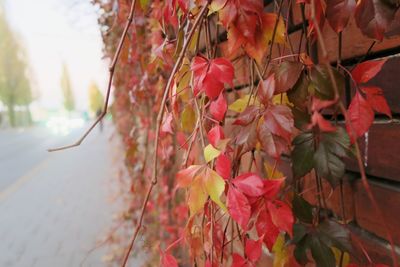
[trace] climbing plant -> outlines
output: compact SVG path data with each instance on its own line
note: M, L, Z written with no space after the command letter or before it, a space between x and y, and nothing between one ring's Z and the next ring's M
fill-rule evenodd
M342 186L345 170L344 158L356 158L363 184L377 215L381 212L369 187L359 146L357 142L370 128L376 112L392 117L381 88L366 85L381 69L386 59L367 61L362 58L355 66L348 68L341 65L342 34L351 20L366 37L382 41L400 6L399 1L379 0L282 0L272 1L250 0L199 0L195 1L161 0L94 0L101 11L99 19L104 43L104 55L111 59L109 91L113 87L112 115L126 147L126 164L131 177L128 220L133 222L134 228L127 237L129 244L120 260L125 267L132 250L140 250L135 242L140 235L150 249L149 264L153 266L157 262L164 266L301 266L311 263L321 266L375 266L360 242L352 242L345 215L330 215L326 206L327 195L323 194L323 184L333 188ZM332 61L323 32L328 26L339 36L338 59ZM317 202L309 202L304 196L311 188L303 183L305 177L313 177L312 187L317 189ZM293 10L298 10L301 21L297 26L292 23ZM282 162L290 162L291 172L287 174L279 168ZM346 86L352 88L349 105L344 103ZM387 238L392 246L393 265L397 265L392 238L389 232ZM301 35L295 39L290 34L292 28L299 26Z

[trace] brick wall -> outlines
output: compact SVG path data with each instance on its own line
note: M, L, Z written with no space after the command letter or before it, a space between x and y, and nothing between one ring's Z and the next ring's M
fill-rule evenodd
M400 37L396 37L400 32L400 12L398 12L396 21L383 42L373 43L374 41L363 36L352 20L349 25L344 31L342 37L342 65L350 68L361 60L371 60L383 57L390 57L381 72L368 83L382 88L393 113L393 120L377 114L373 125L367 135L359 142L362 151L371 188L383 213L396 245L400 247L400 115L400 54ZM361 243L374 261L391 264L390 248L386 239L386 230L380 217L376 214L360 180L359 172L355 161L347 160L347 169L342 188L338 187L333 190L325 183L323 191L327 199L327 207L332 211L332 215L342 219L343 215L353 234L353 240L359 248ZM247 59L240 59L233 62L237 70L235 87L228 90L231 97L248 93L247 82L243 77L249 77L249 63ZM289 29L292 46L298 50L302 28L302 21L299 5L295 5L289 13ZM338 57L338 37L327 24L323 30L331 63L335 65ZM291 170L290 161L284 157L277 167L291 180ZM348 80L344 102L348 105L353 92ZM304 181L303 186L312 189L315 180L311 173ZM316 202L316 190L309 190L305 196L311 202ZM315 45L312 52L314 60L317 61L322 51ZM282 48L275 47L273 51L273 57L282 54ZM221 32L219 36L220 47L224 46L225 35ZM344 209L341 208L341 193L345 202ZM266 10L274 8L266 0ZM284 7L282 14L288 14L288 7ZM211 27L211 33L215 36L215 27ZM260 163L266 159L257 159ZM242 166L249 166L244 161ZM304 37L302 46L305 47Z

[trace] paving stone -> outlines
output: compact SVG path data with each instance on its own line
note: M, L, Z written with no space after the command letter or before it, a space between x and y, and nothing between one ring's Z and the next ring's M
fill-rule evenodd
M37 164L38 171L32 173L27 181L16 190L0 201L0 267L30 267L34 266L47 267L69 267L78 266L89 250L97 245L96 244L112 226L113 213L120 207L108 201L109 190L108 186L116 177L119 167L112 166L112 158L115 153L115 149L109 141L110 131L101 134L95 131L81 147L66 151L46 155L45 159ZM107 248L101 248L87 259L85 266L108 266L100 258L107 253Z

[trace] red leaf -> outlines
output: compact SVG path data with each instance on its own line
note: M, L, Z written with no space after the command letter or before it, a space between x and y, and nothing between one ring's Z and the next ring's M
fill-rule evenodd
M240 175L233 180L233 184L238 188L245 194L249 196L256 197L260 196L264 194L264 186L263 181L260 177L253 173L248 173Z
M287 204L283 202L278 200L273 200L275 201L271 201L267 202L267 206L271 216L271 219L275 226L282 230L286 232L292 237L293 235L293 227L294 221L293 214L291 209Z
M260 259L262 252L262 239L256 240L247 239L246 242L245 250L247 258L254 263Z
M162 253L161 263L161 267L178 267L178 264L176 259L171 254L167 253Z
M387 102L384 96L381 88L375 87L362 87L361 89L366 95L367 101L372 107L375 111L381 113L385 114L389 117L392 118L392 114Z
M231 175L231 162L229 158L229 157L224 154L220 154L217 159L216 162L216 171L219 175L225 179L229 179L229 178Z
M303 64L299 62L284 61L276 67L274 69L276 85L275 94L282 93L286 92L287 91L293 87L299 79L303 69Z
M214 118L218 121L222 121L224 119L225 113L227 109L227 103L225 98L222 93L221 93L217 99L217 100L211 102L210 107L210 112L213 117Z
M324 29L323 28L325 21L324 9L322 5L321 0L314 0L315 18L316 21L320 29ZM308 34L308 35L312 35L313 38L316 38L316 27L314 21L310 16L308 20L309 21ZM309 4L313 4L309 1L308 2Z
M226 53L231 57L233 57L234 54L238 52L238 49L240 52L240 47L246 43L246 39L245 38L233 24L232 23L229 27L229 30L227 34L228 36L227 49Z
M283 183L285 180L285 178L280 178L282 179L273 179L263 180L264 188L264 197L270 200L275 198L279 192Z
M397 9L395 6L391 6L386 3L386 1L378 0L360 0L357 4L355 14L355 18L357 25L366 36L382 41L384 37L384 34L390 25L395 16Z
M249 266L247 264L247 260L245 259L240 255L236 253L233 253L232 257L233 261L232 259L232 266L230 267L245 267Z
M220 140L225 138L223 129L220 125L216 125L208 132L207 137L209 142L215 147L217 147Z
M239 131L235 137L235 143L239 145L245 145L245 149L250 150L254 148L257 144L257 133L256 131L257 125L254 123L243 127L241 127Z
M325 120L323 116L318 112L314 112L312 116L311 122L312 126L316 126L317 125L321 131L326 132L332 132L336 130L336 127L332 125L329 121Z
M182 11L186 14L188 11L188 2L184 0L178 0L178 4Z
M190 185L193 179L202 166L200 165L192 165L185 169L179 171L176 175L176 186L179 188L184 188Z
M257 63L261 64L263 58L268 48L265 44L271 41L272 37L272 33L278 16L274 13L270 13L264 12L257 21L257 26L254 28L255 30L253 37L250 39L242 35L244 40L244 41L239 37L239 41L244 43L244 49L249 56L255 59ZM281 19L276 29L275 42L282 42L285 38L284 25ZM240 34L240 26L235 26L239 29L237 30ZM236 42L236 40L231 40L231 42ZM242 24L241 22L238 23Z
M174 26L177 26L178 23L176 11L176 1L169 1L169 4L168 1L166 6L165 6L163 14L164 18L164 22L167 24L169 23Z
M210 68L210 74L214 76L215 79L218 79L223 83L233 86L234 70L233 66L230 61L224 58L216 58L212 60L211 59Z
M246 196L233 186L230 186L227 195L227 206L229 213L233 219L234 220L241 226L243 230L247 230L247 225L249 221L251 213L251 208Z
M233 123L234 125L238 125L245 126L249 124L254 120L257 115L259 111L259 108L255 106L249 106L242 112L241 112L237 118Z
M218 97L224 88L224 84L228 84L233 85L234 69L232 64L228 60L221 58L212 59L209 61L201 57L195 57L192 63L191 68L194 74L194 94L197 95L200 91L205 91L206 95L212 100Z
M312 111L320 111L320 110L328 107L333 105L338 102L335 100L322 100L316 97L313 97L312 102Z
M389 267L388 265L382 264L375 264L370 266L374 267ZM361 267L357 264L351 263L353 264L349 264L345 266L347 267Z
M338 33L342 31L347 25L349 20L353 13L355 9L356 4L355 0L329 0L328 2L327 0L326 15L327 19L329 23L335 32Z
M269 102L273 95L275 90L275 81L274 74L272 74L265 80L264 80L260 83L260 87L258 92L258 96L261 101L263 104L267 104Z
M187 143L185 134L183 132L179 131L178 133L177 131L177 139L179 146L186 150L188 149L188 143Z
M255 37L257 22L260 18L263 12L263 6L262 1L246 0L239 1L228 1L223 9L219 12L220 20L225 27L227 28L231 26L230 24L238 29L241 34L248 42L253 43Z
M272 134L266 123L261 123L257 129L257 135L263 149L267 154L276 159L280 158L281 154L288 151L288 143L286 140L279 136Z
M274 134L283 138L288 142L292 142L291 141L292 132L294 127L294 122L292 113L289 107L282 105L270 105L264 114L264 123L267 128Z
M260 212L257 218L256 225L256 229L259 237L260 236L264 236L263 240L270 252L271 250L272 252L272 248L280 232L278 228L274 225L271 219L271 217L268 211L264 208Z
M354 96L348 110L348 121L346 121L346 128L348 132L352 142L354 143L357 138L361 136L366 132L367 132L371 125L374 119L374 113L372 108L370 105L363 97L358 91Z
M207 73L208 64L209 64L206 58L200 57L198 56L194 58L191 66L191 70L193 71L195 76L197 80L203 80Z
M173 117L172 113L169 113L164 119L164 120L161 127L161 132L164 133L168 133L173 134L173 124L172 126Z
M386 62L386 58L382 60L374 61L368 61L361 63L358 65L356 67L351 73L354 80L358 83L365 83L369 81L371 79L376 76L377 73L381 70L383 66Z

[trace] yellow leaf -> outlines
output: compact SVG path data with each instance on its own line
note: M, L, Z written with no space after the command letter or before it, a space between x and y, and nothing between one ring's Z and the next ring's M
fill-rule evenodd
M264 31L263 32L263 41L266 45L267 44L272 40L274 32L275 24L276 24L277 16L275 13L264 13L263 16ZM286 31L284 22L282 17L280 17L276 30L275 36L274 39L274 43L284 44L286 39L285 40L285 35Z
M274 258L273 267L281 267L285 265L288 260L288 256L287 249L286 250L284 235L280 234L276 240L274 245L272 249L272 251L274 254Z
M179 97L185 102L188 102L189 98L189 94L190 90L188 90L190 83L192 73L190 69L190 62L185 58L186 59L179 71L175 79L177 86L176 92Z
M194 178L199 171L202 167L202 165L192 165L184 169L180 170L176 175L176 184L177 188L186 188L190 186Z
M253 58L260 64L261 64L265 54L267 51L269 42L271 42L275 32L274 43L283 44L285 43L285 31L286 33L284 22L282 17L280 17L276 30L276 33L274 30L277 19L277 15L274 13L262 13L262 32L257 35L254 44L248 43L245 44L245 50L247 54Z
M194 215L203 209L204 205L207 200L207 194L204 190L203 185L203 181L202 177L198 176L194 179L194 180L190 187L189 191L189 195L188 204L190 212L190 216Z
M217 147L218 150L223 151L227 148L226 147L231 140L230 138L225 138L227 139L223 139L218 142Z
M204 183L205 189L208 194L213 201L219 206L220 206L223 211L227 210L224 204L221 202L220 197L224 191L225 189L225 180L214 171L210 169L209 168L206 172L206 176L204 178Z
M188 49L192 54L196 54L193 52L195 52L197 43L199 38L199 35L200 31L198 30L197 29L193 35L192 39L191 39L189 44Z
M264 162L264 167L267 174L268 179L278 179L284 177L284 174L281 172L276 168L273 171L274 167L267 161Z
M336 265L339 266L340 266L341 252L342 253L338 248L332 247L331 248L334 254L336 261ZM344 252L343 257L342 264L341 266L346 266L348 265L350 261L350 257L348 253L346 252Z
M181 27L178 31L177 37L176 40L176 47L174 55L174 59L176 59L179 55L182 49L184 41L184 32L182 28Z
M260 154L261 148L261 144L258 140L255 147L256 150L258 154L259 152Z
M286 40L286 35L285 37L286 30L284 22L282 16L280 16L280 17L277 28L276 33L275 39L275 43L284 44ZM272 36L271 37L272 39Z
M129 148L126 152L125 157L128 162L131 163L135 162L135 158L137 151L137 144L133 144L133 145L129 147Z
M143 10L146 11L149 3L149 0L140 0L140 5Z
M282 104L290 106L294 106L290 102L288 98L286 93L282 93L284 94L279 94L274 96L272 100L273 104L277 105L278 104Z
M196 116L195 112L191 106L187 104L181 114L181 124L182 130L188 133L191 133L193 130L195 126L196 122Z
M220 155L221 151L220 151L215 148L210 144L204 148L204 157L207 163L211 161Z
M241 113L242 112L245 110L248 105L254 105L252 104L259 106L260 104L258 100L253 96L251 98L249 103L249 101L250 95L246 95L239 99L238 99L228 106L229 110Z
M209 14L216 12L217 12L222 9L225 5L227 1L225 0L213 0L209 6Z

